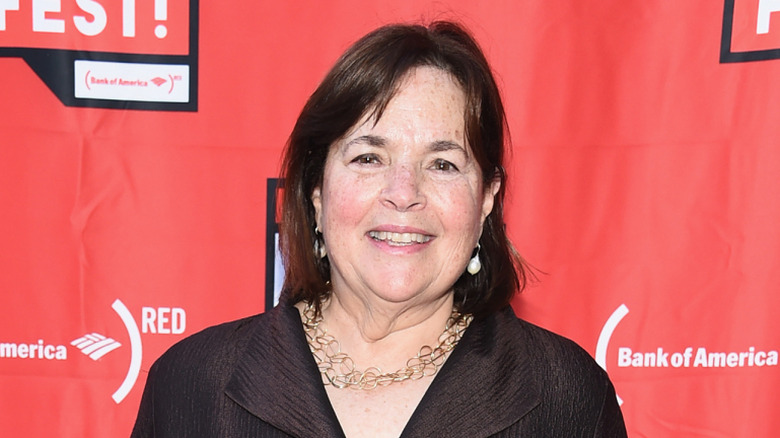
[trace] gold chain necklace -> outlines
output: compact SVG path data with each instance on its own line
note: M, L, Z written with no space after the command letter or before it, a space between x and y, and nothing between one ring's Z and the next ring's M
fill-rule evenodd
M444 362L448 353L454 349L472 320L472 315L462 316L454 309L439 339L439 343L434 349L427 345L421 348L418 354L407 361L406 366L394 372L384 373L377 367L371 367L363 371L357 370L353 359L345 353L341 352L339 342L320 327L322 316L315 316L313 305L308 303L302 314L304 318L303 324L308 344L323 377L323 383L332 385L338 388L365 389L372 389L378 386L386 386L392 383L418 379L435 374Z

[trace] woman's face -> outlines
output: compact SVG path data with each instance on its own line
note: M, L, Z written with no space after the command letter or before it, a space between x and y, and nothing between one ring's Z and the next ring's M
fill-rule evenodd
M331 281L335 294L352 293L361 298L396 303L423 303L444 297L465 269L479 238L485 217L490 213L499 182L483 188L481 172L465 139L465 95L455 80L445 71L430 67L419 67L410 71L378 122L365 118L331 146L325 166L322 186L315 189L312 196L318 226L323 233L331 266Z

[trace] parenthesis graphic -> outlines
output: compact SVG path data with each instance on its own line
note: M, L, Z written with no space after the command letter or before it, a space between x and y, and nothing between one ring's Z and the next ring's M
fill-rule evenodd
M625 304L621 304L611 315L603 327L598 339L595 356L596 361L605 371L607 370L606 359L608 345L611 337L618 323L628 314L629 310ZM617 398L619 405L623 405L623 401L618 395Z
M89 81L88 79L91 72L89 69L85 76L85 83L88 90L91 90L91 87L89 85Z
M173 76L169 74L169 77L171 82L171 86L169 91L168 94L171 94L174 88L174 80Z
M130 339L131 353L130 365L126 376L123 382L112 396L117 405L125 398L135 384L140 371L142 356L142 345L139 331L136 323L131 314L124 304L117 298L112 305L112 307L122 320L127 330Z

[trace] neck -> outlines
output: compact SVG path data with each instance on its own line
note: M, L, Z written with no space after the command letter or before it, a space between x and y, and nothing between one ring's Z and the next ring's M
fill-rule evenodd
M370 303L348 296L344 297L334 293L322 309L323 321L322 328L338 340L342 351L351 356L359 367L375 366L385 371L393 370L403 366L407 360L417 354L423 345L435 346L452 312L453 306L452 294L448 294L436 300L420 305L415 305L392 303Z

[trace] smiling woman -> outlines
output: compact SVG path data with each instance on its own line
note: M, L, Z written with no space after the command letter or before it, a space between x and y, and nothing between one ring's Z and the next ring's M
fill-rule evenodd
M435 179L430 171L425 181L440 181L443 187L454 181L471 181L468 192L482 199L484 190L492 191L485 201L491 203L480 231L465 253L470 258L480 236L482 272L473 276L460 276L452 287L453 297L464 313L479 316L507 307L512 294L525 286L525 271L522 263L506 237L503 219L503 201L505 189L504 158L505 119L502 101L488 64L477 44L459 25L438 21L428 26L388 26L374 31L353 45L339 60L307 102L290 137L284 165L285 190L281 236L287 274L284 289L292 301L310 301L318 310L323 296L329 294L332 257L311 260L309 249L320 236L315 234L315 213L310 197L322 185L326 166L333 168L333 160L353 160L376 166L386 165L382 173L410 171L409 166L381 160L400 147L411 151L410 137L430 154L428 168L437 167L441 174ZM447 214L463 214L459 209L453 208ZM433 191L434 196L444 196L446 192ZM390 109L390 120L383 121Z
M371 32L346 51L303 108L288 143L283 168L285 184L281 238L286 274L280 305L259 316L205 330L172 347L150 370L134 436L311 436L386 437L411 436L475 437L557 436L622 437L625 430L612 385L603 371L577 344L518 319L509 306L510 298L525 285L525 267L505 235L503 220L505 124L503 106L487 61L471 36L455 23L437 22L430 25L391 25Z

